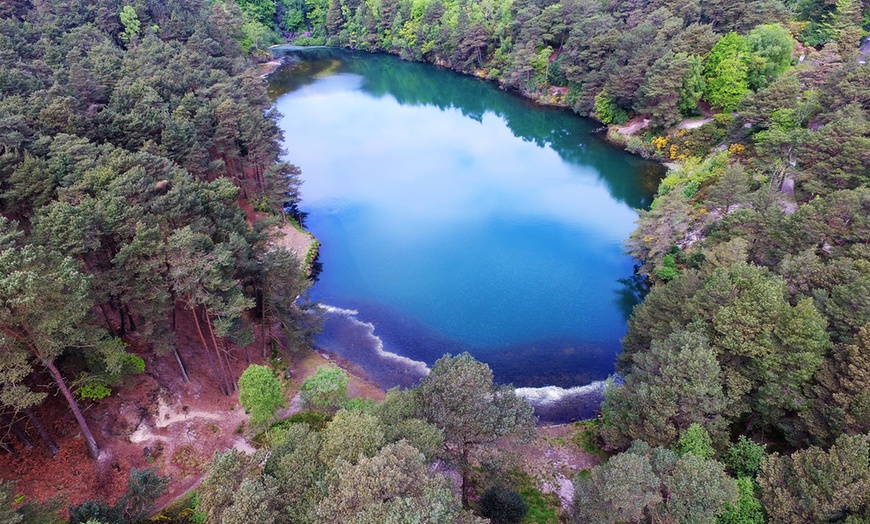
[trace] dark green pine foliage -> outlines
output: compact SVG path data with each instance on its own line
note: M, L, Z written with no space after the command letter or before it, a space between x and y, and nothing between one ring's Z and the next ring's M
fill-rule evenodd
M284 255L270 253L260 226L252 227L239 207L239 200L263 201L276 219L298 199L299 169L279 161L277 120L250 57L241 51L246 19L268 18L269 1L245 5L245 14L232 2L149 0L123 7L112 1L50 0L45 2L4 4L0 34L0 216L19 222L24 237L2 247L9 262L0 268L0 278L9 281L8 331L3 336L0 375L3 412L18 418L42 399L28 384L45 382L50 374L75 413L77 397L96 399L106 394L124 373L141 370L142 358L124 357L119 340L135 337L143 351L171 353L186 381L185 359L211 356L217 385L229 394L236 384L226 365L234 344L246 346L252 338L251 319L260 318L254 306L268 294L266 312L298 344L305 343L308 327L300 328L305 317L293 302L308 289L300 267ZM31 348L27 337L13 329L28 315L25 297L43 294L46 311L62 310L40 321L24 319L48 341ZM181 355L176 348L178 315L193 315L203 331L197 355ZM266 282L261 262L266 259L289 283ZM77 415L93 454L98 451L84 418ZM40 275L42 289L19 279L22 274ZM72 385L73 375L88 378ZM26 416L39 426L32 410Z

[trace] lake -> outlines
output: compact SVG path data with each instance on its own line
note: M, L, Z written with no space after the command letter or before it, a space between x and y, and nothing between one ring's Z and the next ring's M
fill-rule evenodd
M323 304L326 321L316 345L359 366L383 387L414 385L440 355L466 351L490 365L498 382L513 384L534 403L543 419L560 420L588 417L599 403L602 380L612 373L630 311L640 298L631 278L635 262L624 254L622 245L634 227L638 209L648 207L665 168L609 146L594 132L597 124L566 111L537 106L481 80L388 56L324 48L303 50L281 49L290 63L269 76L269 90L280 113L287 160L303 169L302 211L307 214L304 225L321 241L319 278L310 296Z

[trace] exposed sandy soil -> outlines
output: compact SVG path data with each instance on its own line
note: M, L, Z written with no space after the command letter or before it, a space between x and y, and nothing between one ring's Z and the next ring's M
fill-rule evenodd
M282 65L282 62L279 60L272 60L263 64L259 64L258 69L258 74L263 78L265 78L272 73Z
M315 241L314 236L307 232L299 230L289 221L274 228L270 242L276 246L282 247L295 254L299 260L304 261L308 252Z
M649 123L648 119L642 116L638 116L630 120L625 125L619 126L615 126L617 133L628 136L633 134L637 132L641 129L648 127Z
M564 510L570 509L574 495L574 487L573 480L578 472L585 469L590 469L600 463L600 458L583 450L570 440L577 430L571 423L562 425L542 426L537 429L538 436L531 444L516 446L511 450L521 454L526 472L538 481L539 489L545 493L553 493L558 495Z

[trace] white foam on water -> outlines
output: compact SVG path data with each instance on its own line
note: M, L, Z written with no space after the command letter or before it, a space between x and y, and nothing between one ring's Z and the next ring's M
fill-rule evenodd
M374 334L375 326L373 323L364 321L357 319L360 311L322 304L319 306L325 314L332 314L346 317L350 322L364 329L366 335L372 342L371 348L377 356L383 359L395 362L400 365L407 367L424 376L428 374L430 369L425 362L419 361L385 350L382 339Z
M333 314L338 315L344 315L349 317L358 315L360 311L351 309L346 309L321 303L317 305L323 313Z
M533 387L515 388L517 396L524 398L534 405L549 405L570 399L583 396L603 394L607 381L598 381L585 385L566 388L555 386Z

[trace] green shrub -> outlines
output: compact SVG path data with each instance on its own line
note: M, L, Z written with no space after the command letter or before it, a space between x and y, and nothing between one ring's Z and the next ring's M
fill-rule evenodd
M281 383L270 368L260 365L252 364L244 372L239 380L239 401L250 415L251 423L256 426L267 422L273 418L276 411L285 405L284 393Z
M332 411L342 407L347 400L347 390L349 379L346 373L337 367L319 367L314 376L310 377L303 382L300 389L300 394L305 408L320 411Z
M497 485L484 492L480 499L479 504L481 515L490 519L493 524L516 524L521 523L529 510L529 506L524 499L521 494L514 490L503 486Z

